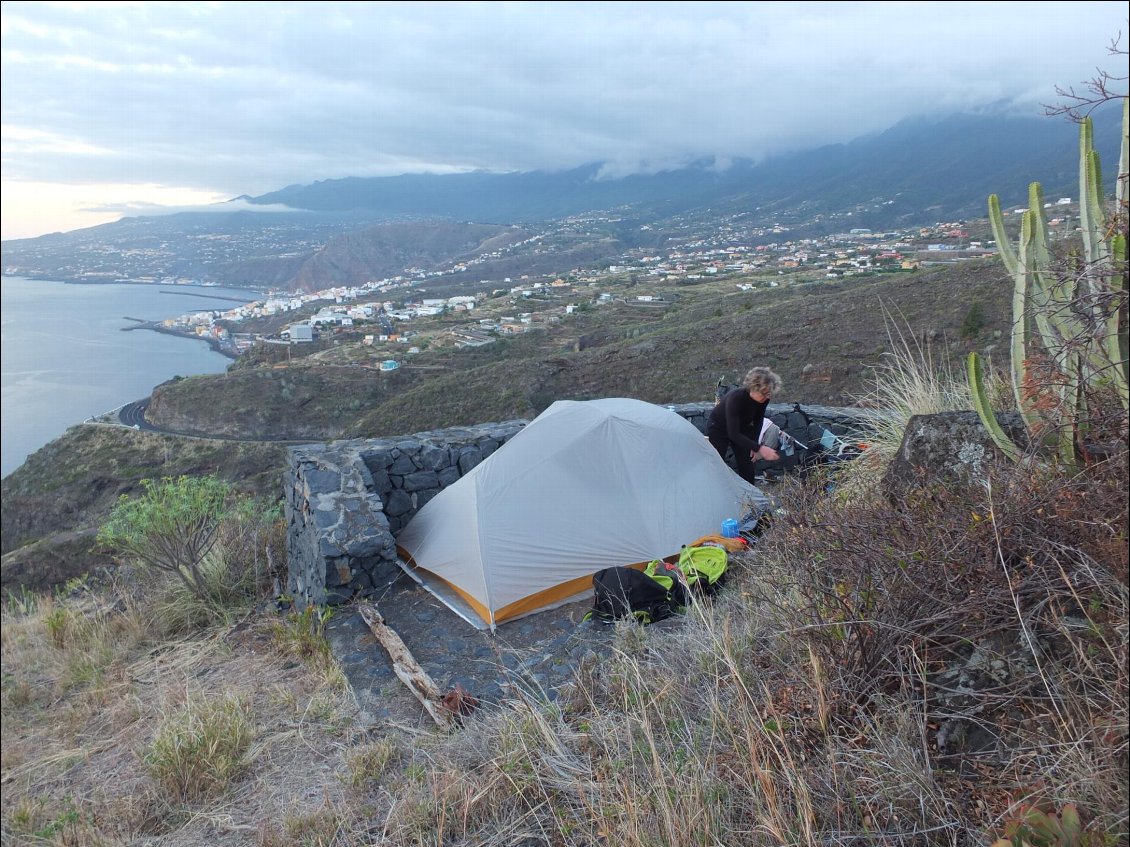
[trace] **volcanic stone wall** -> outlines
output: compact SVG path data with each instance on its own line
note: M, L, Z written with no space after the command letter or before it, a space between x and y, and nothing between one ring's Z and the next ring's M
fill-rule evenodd
M289 448L284 494L288 532L288 591L300 608L310 603L335 606L357 595L371 595L390 583L399 573L394 537L427 501L475 467L521 430L528 421L518 420L444 429L406 436L305 445ZM811 420L839 434L866 429L871 415L860 410L805 406ZM714 404L699 403L667 406L705 432L707 416ZM772 416L789 412L793 407L774 403L767 412Z

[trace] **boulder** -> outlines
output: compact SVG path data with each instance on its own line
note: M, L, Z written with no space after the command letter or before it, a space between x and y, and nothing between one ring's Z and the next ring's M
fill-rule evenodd
M913 416L908 423L897 454L886 472L883 483L885 492L896 495L910 488L931 487L937 485L967 484L985 478L988 464L1009 461L995 444L975 411L964 411ZM998 423L1021 448L1027 445L1027 436L1021 418L1015 414L997 414Z

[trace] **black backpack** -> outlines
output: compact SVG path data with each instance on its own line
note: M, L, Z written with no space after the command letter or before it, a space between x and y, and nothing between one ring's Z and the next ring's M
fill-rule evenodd
M731 391L740 387L736 384L729 384L725 382L725 376L723 375L718 378L715 390L715 403L716 405Z
M769 419L782 431L781 443L776 448L780 458L775 461L758 460L755 464L755 472L776 476L788 473L803 473L818 461L822 449L819 440L819 434L813 439L813 431L818 428L822 434L822 428L815 427L806 411L797 402L791 411L772 415Z
M649 624L669 617L680 609L680 603L672 597L671 591L656 580L639 570L627 567L618 566L603 569L593 575L594 599L593 609L584 619L592 618L610 624L623 617L633 617L640 623Z

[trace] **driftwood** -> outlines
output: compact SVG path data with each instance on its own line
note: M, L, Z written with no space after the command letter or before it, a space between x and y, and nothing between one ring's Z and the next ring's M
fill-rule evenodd
M443 700L444 696L435 683L417 662L398 634L386 624L376 608L368 604L361 604L358 609L363 619L379 642L385 647L391 657L395 674L412 692L425 708L438 725L445 728L451 725L455 717L455 712L444 705Z

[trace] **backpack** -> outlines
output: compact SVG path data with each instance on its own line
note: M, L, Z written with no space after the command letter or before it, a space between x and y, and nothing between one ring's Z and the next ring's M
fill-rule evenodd
M592 610L585 616L585 620L594 618L604 623L610 624L623 617L634 617L639 623L649 624L669 617L678 610L680 605L673 600L671 590L656 579L637 569L621 566L604 568L593 575L594 603Z
M706 545L695 547L682 547L678 566L684 577L688 586L695 592L703 594L712 594L720 587L728 567L728 552L719 546Z
M652 578L668 591L674 611L682 612L689 603L686 579L679 566L660 560L652 560L645 568L644 573Z
M725 376L723 375L718 378L715 390L715 405L717 405L729 392L738 388L738 384L727 384L725 381Z

